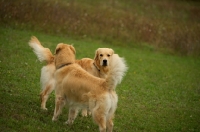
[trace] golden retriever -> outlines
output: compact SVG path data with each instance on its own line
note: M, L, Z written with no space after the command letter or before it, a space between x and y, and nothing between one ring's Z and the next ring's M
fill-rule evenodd
M31 47L38 58L40 62L46 62L46 64L41 70L41 77L40 79L42 88L42 92L40 93L41 101L41 108L45 110L47 110L46 106L46 102L47 102L49 96L54 89L54 82L55 84L54 77L55 68L54 59L55 59L53 55L49 49L42 46L40 42L37 38L33 36L29 42L29 46ZM91 74L97 77L103 78L107 78L106 77L109 71L112 67L110 67L110 55L114 53L114 52L112 49L108 48L98 48L95 53L95 55L94 60L89 58L84 58L80 60L78 60L74 61L78 64L85 70ZM120 64L114 65L115 66L119 66L119 65L123 68L122 69L126 70L126 66L124 61L123 58L115 56L119 63ZM88 114L86 109L83 109L82 112L82 116L87 116L87 114ZM119 79L115 81L119 83L120 83L121 80Z
M71 45L61 43L57 45L55 52L55 65L56 69L54 79L55 77L55 93L56 97L55 102L55 107L54 114L52 120L56 121L66 103L69 107L69 113L68 117L67 124L72 124L76 117L79 109L85 108L86 110L88 107L92 114L93 120L98 124L100 132L112 132L113 128L113 120L115 111L117 107L118 98L115 89L118 83L118 79L122 79L125 70L120 67L116 67L109 69L109 73L105 79L99 78L92 75L85 71L81 66L76 63L75 58L75 48ZM114 65L118 64L117 59L118 55L114 54L110 54L108 53L104 59L104 55L100 54L99 57L102 58L103 62L100 62L100 65L104 65L106 58L109 58L110 62Z

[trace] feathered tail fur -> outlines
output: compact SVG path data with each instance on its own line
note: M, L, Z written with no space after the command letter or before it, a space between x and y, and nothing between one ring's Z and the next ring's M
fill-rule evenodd
M46 62L46 64L41 70L41 75L40 80L43 91L44 90L46 89L50 91L53 91L48 89L54 89L53 88L54 83L54 79L53 75L55 70L54 59L54 57L50 50L48 48L44 48L41 44L39 40L34 36L32 37L31 38L31 39L28 44L29 44L29 45L33 50L37 57L40 62ZM42 93L40 94L46 94L44 93L46 92Z
M110 88L113 90L115 90L115 89L118 83L119 84L120 84L125 74L128 69L127 65L126 64L125 59L120 57L116 54L113 54L111 61L110 66L111 67L107 77L106 80L109 87Z
M40 62L46 62L48 65L48 63L52 63L54 61L54 57L50 50L48 48L44 48L41 44L39 40L34 36L32 36L30 42L29 40L29 45L32 49L33 47L33 50L37 57Z

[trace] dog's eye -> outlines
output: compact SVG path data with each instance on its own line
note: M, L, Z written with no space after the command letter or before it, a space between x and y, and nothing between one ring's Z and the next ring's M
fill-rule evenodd
M109 57L110 57L110 54L106 55Z
M103 55L104 54L100 54L101 58Z

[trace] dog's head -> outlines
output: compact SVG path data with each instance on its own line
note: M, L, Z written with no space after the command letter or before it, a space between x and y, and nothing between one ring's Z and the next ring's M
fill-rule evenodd
M114 53L114 51L112 49L108 48L98 48L96 51L94 60L95 60L96 65L99 66L103 66L104 67L109 66L110 60L112 56Z
M57 45L54 55L55 53L55 62L56 68L57 68L64 64L74 63L75 61L75 52L76 54L75 48L71 45L60 43Z

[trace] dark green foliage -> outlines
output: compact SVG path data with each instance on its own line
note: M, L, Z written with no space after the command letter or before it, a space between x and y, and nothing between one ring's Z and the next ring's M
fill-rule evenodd
M200 47L199 43L200 29L199 25L200 19L200 7L199 9L200 2L196 1L176 0L167 0L163 1L155 0L108 0L96 1L92 0L20 0L0 0L0 23L6 26L21 29L29 29L37 31L42 31L46 33L68 37L78 38L80 39L84 38L100 40L106 43L128 47L143 46L144 43L151 45L156 49L162 50L164 49L174 53L185 55L193 55L198 56L200 53Z

